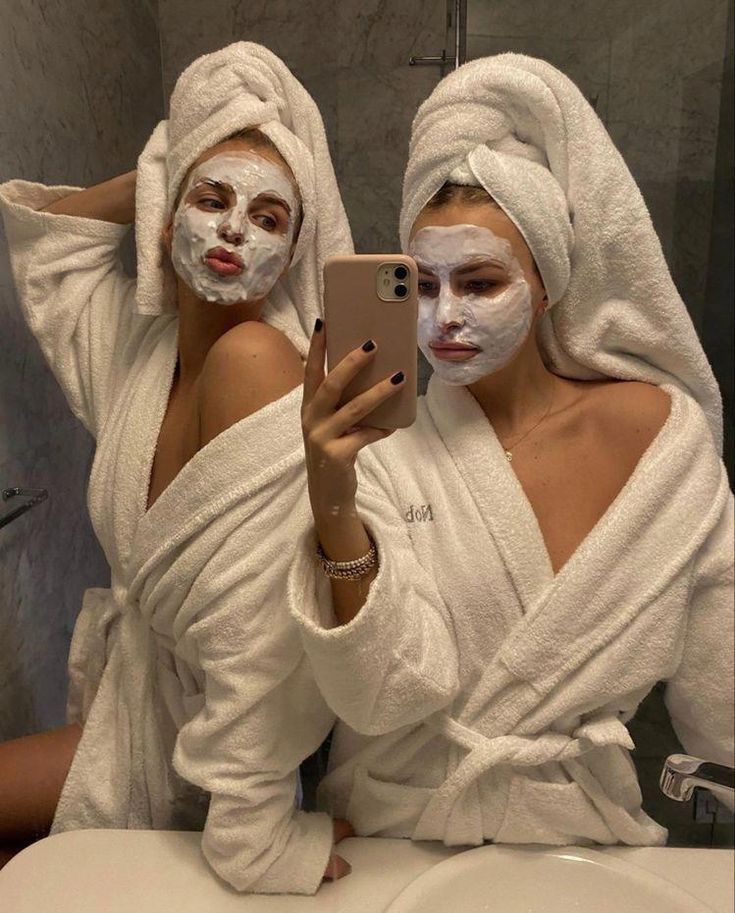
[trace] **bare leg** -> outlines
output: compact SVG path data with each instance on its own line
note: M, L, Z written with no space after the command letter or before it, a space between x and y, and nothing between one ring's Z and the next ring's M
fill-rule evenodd
M0 743L0 865L2 852L13 854L13 848L30 843L46 835L49 831L63 786L82 732L80 724L72 724L50 731Z

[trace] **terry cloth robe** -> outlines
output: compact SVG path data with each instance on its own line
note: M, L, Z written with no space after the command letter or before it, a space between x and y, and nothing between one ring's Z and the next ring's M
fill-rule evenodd
M313 532L307 534L289 578L289 597L321 690L339 718L327 775L320 786L320 806L349 819L359 834L442 840L446 845L479 844L486 840L511 843L661 845L668 833L641 810L641 793L628 751L634 747L625 725L655 683L667 680L666 701L676 730L687 751L729 765L733 760L733 505L726 474L701 407L674 385L663 387L671 397L671 414L618 497L561 570L554 575L535 515L481 407L465 388L445 385L434 375L414 426L360 452L358 508L377 545L380 566L364 606L350 623L335 627L328 581L313 568Z
M294 531L307 528L309 518L299 417L300 388L232 426L201 449L147 511L146 506L153 458L177 360L177 317L134 314L135 281L122 274L117 249L129 227L36 211L77 188L49 188L15 180L0 189L13 270L25 316L75 413L98 441L87 498L93 525L111 567L111 588L88 590L75 628L70 654L69 719L85 726L58 805L52 833L81 828L203 829L202 850L217 873L240 890L312 893L318 888L331 850L332 826L329 816L295 809L298 764L321 744L334 719L320 696L286 605L285 588Z

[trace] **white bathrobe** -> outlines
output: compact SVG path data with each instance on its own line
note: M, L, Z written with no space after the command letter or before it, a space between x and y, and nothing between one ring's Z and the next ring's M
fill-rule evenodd
M634 746L625 725L656 681L668 680L666 699L676 730L687 751L725 764L733 763L733 503L725 472L703 412L693 399L673 385L664 387L673 400L669 418L613 504L555 577L535 515L480 406L464 387L449 387L433 376L415 425L360 453L358 507L378 546L380 569L364 606L350 624L334 626L329 585L313 564L313 534L307 534L289 579L289 598L323 695L339 718L328 773L320 788L320 806L351 820L358 834L442 840L447 845L478 844L487 839L511 843L660 845L667 832L644 813L635 771L628 752Z
M69 720L84 722L83 733L59 802L52 832L88 827L203 829L202 849L217 873L240 890L312 893L318 888L331 849L332 827L329 816L295 810L298 763L318 748L334 720L320 696L287 608L285 590L293 532L307 528L309 518L299 417L300 388L232 426L198 451L150 508L146 510L151 467L177 360L177 317L134 314L135 282L122 274L117 248L129 228L94 220L34 211L73 191L14 181L0 188L13 270L26 317L75 414L98 440L88 495L92 522L111 567L112 587L88 591L74 631L70 660Z

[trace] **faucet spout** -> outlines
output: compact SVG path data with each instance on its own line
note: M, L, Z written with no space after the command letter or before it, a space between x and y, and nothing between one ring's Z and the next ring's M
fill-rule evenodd
M695 788L707 789L728 807L732 809L735 798L735 769L688 755L674 754L667 757L660 779L660 786L665 795L677 801L686 801L690 799Z

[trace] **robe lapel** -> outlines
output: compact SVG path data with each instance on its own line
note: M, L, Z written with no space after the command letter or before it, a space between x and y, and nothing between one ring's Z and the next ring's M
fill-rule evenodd
M642 459L615 503L566 564L534 608L510 633L497 658L514 674L544 694L637 625L638 639L651 638L649 644L639 643L639 650L651 652L652 641L671 634L671 625L678 621L671 616L670 599L659 599L674 587L682 587L682 606L688 584L686 569L721 513L728 489L701 410L680 392L667 387L673 401L668 422ZM627 666L633 668L636 656L631 652ZM657 620L658 605L663 605L664 616ZM617 682L627 690L629 682Z
M131 370L123 388L118 392L117 401L101 433L90 480L89 505L95 528L115 574L124 576L139 523L145 513L151 469L159 433L169 398L177 356L177 321L172 319L162 331L145 339L137 358L138 370Z
M298 387L285 396L233 425L217 436L191 458L140 520L131 561L131 579L135 576L134 590L144 585L146 576L154 566L168 560L183 546L215 520L219 523L218 530L223 542L229 525L243 523L243 516L233 509L238 504L245 504L254 493L264 490L282 477L286 485L287 473L303 464L303 445L299 416L302 388ZM207 561L218 542L202 543L202 561ZM185 570L185 578L189 580L193 572L191 563ZM293 484L304 485L304 479L300 479Z
M519 482L510 467L490 423L472 395L466 388L446 385L433 375L427 393L427 406L447 449L496 545L515 587L523 614L530 611L553 580L553 571L538 523Z

